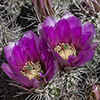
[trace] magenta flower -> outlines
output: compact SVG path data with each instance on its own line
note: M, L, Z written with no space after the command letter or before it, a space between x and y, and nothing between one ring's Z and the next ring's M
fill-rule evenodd
M78 18L74 16L69 12L62 17L62 19L57 22L54 18L50 17L47 17L43 24L40 24L39 27L39 31L42 38L43 36L48 43L48 44L52 50L54 55L57 59L60 66L63 70L67 68L67 67L71 68L84 65L85 63L90 61L93 57L95 50L95 48L99 45L96 43L91 44L92 40L94 39L95 33L95 28L93 24L87 23L86 23L82 26L81 20Z
M51 0L32 0L32 3L35 9L36 13L36 15L39 21L44 21L45 17L50 16L52 16L54 12L53 7Z
M92 87L92 91L90 95L90 99L92 96L93 100L100 100L100 85L98 83L97 85L93 85Z
M26 33L25 33L23 37L20 40L15 43L12 42L12 43L4 48L5 52L5 55L8 62L8 64L4 63L3 63L1 67L6 74L12 79L20 83L25 87L30 88L38 88L40 89L45 87L45 86L53 77L58 71L58 65L56 61L54 59L51 53L46 49L48 48L46 44L43 39L41 39L35 34L31 31L30 31Z

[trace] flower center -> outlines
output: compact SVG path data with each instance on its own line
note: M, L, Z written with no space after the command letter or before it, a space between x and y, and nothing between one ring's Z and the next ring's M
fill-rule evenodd
M54 51L58 53L60 56L66 60L67 60L70 55L76 55L76 50L74 46L73 45L63 44L65 43L60 43L59 45L54 48Z
M40 72L43 73L43 71L41 69L41 64L38 62L34 63L31 61L29 61L25 63L25 66L23 66L23 70L22 68L21 73L25 76L27 76L30 80L34 77L38 80L42 79L41 78L39 74Z

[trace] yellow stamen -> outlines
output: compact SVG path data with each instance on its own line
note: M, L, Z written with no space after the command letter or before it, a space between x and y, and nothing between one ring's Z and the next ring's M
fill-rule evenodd
M23 70L22 68L21 73L25 76L27 76L30 80L34 77L38 80L40 80L40 74L39 76L40 71L42 74L43 72L41 69L41 64L38 62L34 63L31 61L29 61L25 63L25 66L23 66Z
M55 50L60 56L66 60L67 60L70 55L76 55L76 51L74 46L72 45L70 45L62 43L63 44L60 44L54 48L54 52Z

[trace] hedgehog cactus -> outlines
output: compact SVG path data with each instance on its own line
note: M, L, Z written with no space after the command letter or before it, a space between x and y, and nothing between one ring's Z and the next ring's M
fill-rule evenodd
M83 0L90 8L91 9L95 12L98 13L100 12L100 0Z

